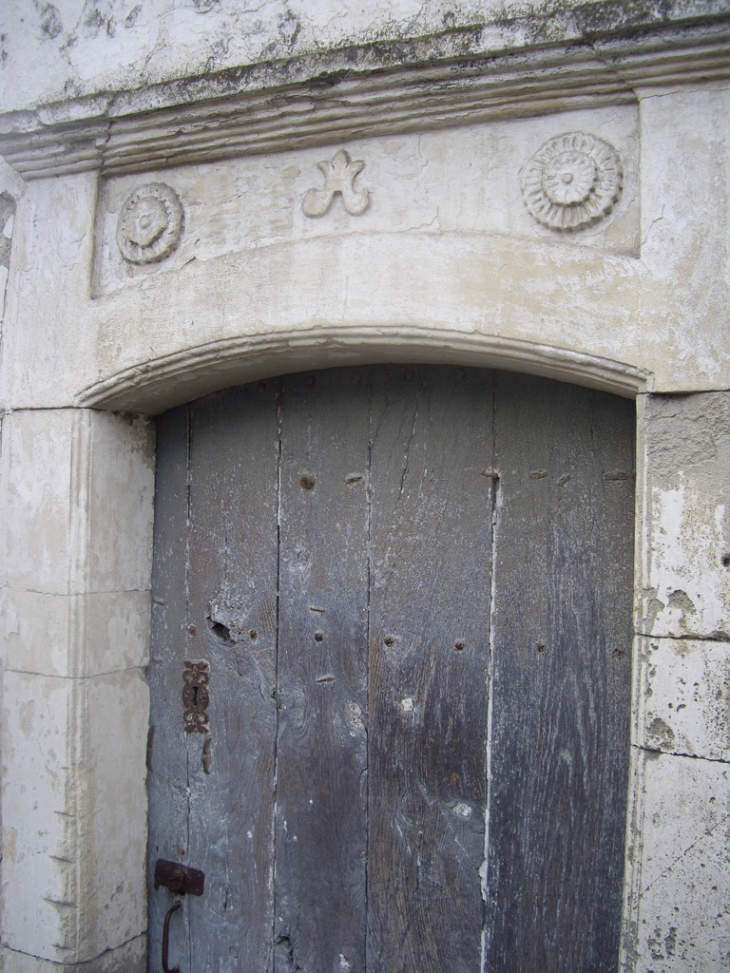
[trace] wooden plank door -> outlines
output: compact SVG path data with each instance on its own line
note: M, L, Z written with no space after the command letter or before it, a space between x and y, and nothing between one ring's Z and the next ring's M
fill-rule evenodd
M206 870L206 891L171 918L171 960L185 972L370 973L616 970L628 760L633 424L631 404L600 393L525 377L461 368L381 366L290 376L220 393L161 417L159 429L150 734L150 870L159 856ZM185 722L182 688L194 665L208 677L208 711ZM172 894L150 890L150 970L160 970L160 931Z

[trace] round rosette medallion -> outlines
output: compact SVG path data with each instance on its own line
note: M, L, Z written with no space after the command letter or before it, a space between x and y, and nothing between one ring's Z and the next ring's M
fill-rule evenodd
M522 190L525 203L532 216L543 225L559 231L575 231L594 224L611 212L621 193L623 176L620 158L615 150L609 143L587 134L577 132L563 135L546 142L530 160L522 172Z
M168 186L161 183L152 183L143 186L131 193L121 208L117 229L117 241L123 257L129 262L141 264L159 261L168 256L178 244L183 229L183 211L179 196Z

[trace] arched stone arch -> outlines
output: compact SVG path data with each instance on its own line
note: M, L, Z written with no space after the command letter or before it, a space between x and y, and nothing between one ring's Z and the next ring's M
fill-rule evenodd
M631 397L652 390L652 373L627 364L563 348L480 333L405 325L361 326L334 324L312 330L293 329L221 339L140 363L112 374L83 389L78 396L79 406L154 414L214 391L267 377L306 369L389 362L418 362L434 364L458 364L524 372Z

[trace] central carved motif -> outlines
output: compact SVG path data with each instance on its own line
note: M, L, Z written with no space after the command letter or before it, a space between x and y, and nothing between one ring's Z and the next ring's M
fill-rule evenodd
M369 206L369 194L367 190L355 190L354 179L361 172L365 165L364 161L351 161L346 151L340 149L331 161L318 162L318 167L325 176L325 186L323 190L310 189L303 200L303 213L310 218L324 215L328 210L336 193L341 193L346 211L352 215L361 215Z

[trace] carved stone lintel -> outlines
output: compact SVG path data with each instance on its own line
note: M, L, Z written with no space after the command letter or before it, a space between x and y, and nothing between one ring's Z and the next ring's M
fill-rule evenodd
M365 165L364 161L351 161L346 151L340 149L330 162L324 161L317 164L325 177L325 186L323 190L310 189L303 200L303 213L310 218L324 215L328 210L336 193L341 193L346 211L352 215L361 215L369 206L369 194L367 190L354 190L354 179L361 172Z
M174 250L180 239L183 227L183 209L178 196L169 186L161 183L150 183L135 190L125 201L120 211L117 229L117 241L123 258L131 263L144 264L162 260Z
M542 224L558 231L573 231L582 229L599 221L611 212L621 193L623 176L620 158L614 148L607 142L584 133L574 132L551 139L542 146L525 167L522 174L522 190L525 203L532 216Z

